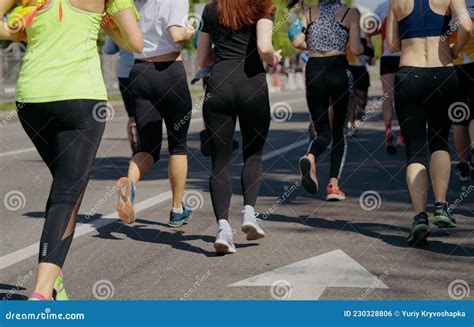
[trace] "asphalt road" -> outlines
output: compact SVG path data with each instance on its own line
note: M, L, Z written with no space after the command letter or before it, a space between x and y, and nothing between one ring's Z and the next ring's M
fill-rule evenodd
M231 223L235 231L238 254L221 257L214 254L215 225L208 188L210 161L199 152L199 132L203 126L200 112L195 113L189 137L191 150L187 200L196 208L191 223L177 230L167 227L170 205L169 187L166 177L168 154L164 151L163 158L138 186L138 222L130 226L117 222L115 213L116 197L114 186L117 179L126 173L131 150L125 137L126 119L121 105L115 105L115 116L108 124L83 204L76 236L64 268L67 289L73 299L280 299L429 299L474 298L470 288L474 288L473 258L474 252L473 229L474 187L472 183L461 184L453 173L449 194L450 201L458 200L455 211L459 229L446 231L433 228L429 244L416 248L407 247L406 242L413 214L404 177L404 152L402 148L396 155L388 155L384 148L381 115L373 97L368 107L370 112L361 125L356 138L349 139L349 150L341 184L348 197L346 201L338 203L324 201L322 192L315 196L307 195L298 183L298 158L306 151L308 116L303 91L272 96L272 103L285 102L291 107L291 113L284 122L273 121L265 152L264 179L257 207L267 238L257 242L247 242L239 228L242 197L239 181L241 158L236 152L234 171L234 192ZM7 299L24 299L32 290L37 259L38 242L43 224L43 212L51 181L49 173L14 117L7 117L0 128L0 166L2 181L0 196L0 296ZM328 151L319 166L320 183L325 186L328 176ZM370 91L372 97L381 95L380 85L376 84Z

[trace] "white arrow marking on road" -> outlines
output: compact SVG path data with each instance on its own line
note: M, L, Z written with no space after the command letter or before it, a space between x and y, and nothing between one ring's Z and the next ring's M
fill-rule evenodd
M39 248L39 242L6 255L0 258L0 270L4 269L35 255L38 254ZM90 224L83 224L76 228L74 236L74 239L99 229L110 224L118 221L118 214L115 212L92 221ZM138 213L168 200L172 198L172 193L168 191L162 194L153 197L136 204L135 207L136 213Z
M339 249L276 269L272 271L255 276L230 285L231 287L254 286L291 287L291 290L286 290L287 294L283 298L290 300L318 300L327 287L374 288L380 288L387 289L388 286L345 253ZM278 293L277 289L271 291Z

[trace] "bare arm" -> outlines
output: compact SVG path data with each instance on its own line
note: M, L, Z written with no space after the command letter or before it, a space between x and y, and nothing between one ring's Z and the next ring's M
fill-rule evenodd
M395 13L396 7L396 1L391 1L391 5L389 10L387 24L387 40L389 51L393 53L401 51L401 43L399 33L398 25L398 21Z
M19 36L19 34L14 31L12 31L8 29L7 24L2 21L0 24L0 40L17 40ZM13 8L16 3L16 0L3 0L1 1L0 2L0 18L3 18L8 11L12 8Z
M201 31L199 35L197 54L197 59L198 65L202 68L206 67L215 63L216 61L216 56L212 44L212 40L210 34Z
M119 12L112 17L115 26L111 26L113 24L103 25L104 30L120 48L131 52L142 53L144 46L144 42L143 35L137 23L134 11L130 8L124 10Z
M195 29L192 27L185 28L180 26L171 26L167 28L173 42L176 43L181 44L189 40L193 37L195 33Z
M349 48L352 54L356 56L361 55L364 51L364 47L361 41L360 34L361 36L360 29L360 14L358 10L351 9L350 17L349 36Z
M281 61L281 51L275 51L273 47L272 41L273 31L273 23L270 19L262 18L257 23L257 44L259 53L261 58L268 64L272 66L275 64L275 61Z
M306 35L303 33L296 38L292 41L292 45L297 49L303 50L307 50L308 48L306 41ZM308 21L307 16L305 13L302 18L302 22L304 27L307 28L308 24Z
M456 43L452 47L453 58L456 59L459 57L460 53L464 46L468 43L471 36L472 26L472 22L464 0L451 0L451 10L454 16L456 24L458 28Z

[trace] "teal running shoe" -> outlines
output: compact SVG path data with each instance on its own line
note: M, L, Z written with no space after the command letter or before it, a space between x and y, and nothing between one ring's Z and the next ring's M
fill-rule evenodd
M435 204L434 225L435 225L441 228L456 228L457 224L455 220L452 216L451 211L448 207L447 203L437 203Z
M176 213L172 211L170 213L170 219L168 225L171 227L179 227L183 225L183 224L187 224L188 220L191 218L192 214L192 210L188 206L183 203L182 205L183 209L183 213Z

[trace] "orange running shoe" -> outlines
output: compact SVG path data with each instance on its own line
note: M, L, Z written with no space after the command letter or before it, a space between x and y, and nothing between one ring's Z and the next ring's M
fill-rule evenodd
M327 187L327 200L330 201L338 201L345 200L346 198L345 193L340 190L340 188L332 184L329 184Z

